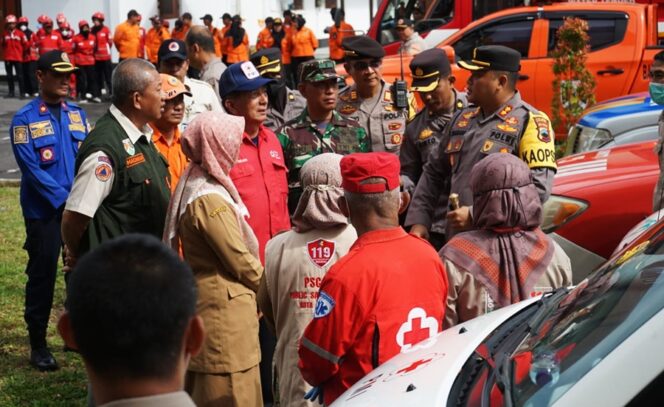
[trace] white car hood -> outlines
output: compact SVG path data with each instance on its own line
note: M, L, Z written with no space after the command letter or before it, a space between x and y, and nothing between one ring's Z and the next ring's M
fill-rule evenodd
M410 352L397 355L374 370L345 392L333 403L332 407L350 406L355 407L394 406L416 406L421 407L446 406L449 392L458 373L470 355L488 335L510 317L540 298L533 298L495 311L451 328L442 332L435 337L419 344ZM464 327L466 332L459 333Z

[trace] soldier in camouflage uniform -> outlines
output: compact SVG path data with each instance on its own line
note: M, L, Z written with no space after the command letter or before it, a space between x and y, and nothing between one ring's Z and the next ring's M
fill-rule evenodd
M299 182L299 173L304 163L314 156L324 153L335 153L343 155L358 152L369 152L369 140L365 130L356 122L345 118L334 110L337 102L338 92L336 71L334 62L330 60L312 60L301 65L299 75L299 90L306 99L307 107L297 118L286 123L277 133L283 149L285 161L289 171L288 177L289 185L289 209L292 214L302 192Z
M430 154L438 144L446 127L455 113L467 106L466 94L457 92L454 88L455 77L451 75L451 68L446 53L440 49L434 48L422 52L413 58L410 65L413 80L411 90L419 93L425 107L407 126L400 154L401 170L401 177L404 189L412 195ZM435 208L429 240L437 251L444 245L445 217L447 210L447 202L440 201Z
M275 80L266 86L269 104L266 121L263 123L266 127L275 132L287 122L299 116L306 106L306 101L299 91L288 88L283 78L283 73L281 61L281 51L277 48L267 48L252 54L250 60L255 65L261 76Z
M344 68L352 77L355 82L340 93L337 111L346 117L356 121L368 131L371 142L371 152L390 152L398 154L404 135L407 122L414 118L417 111L415 99L412 94L408 94L408 106L404 108L399 108L395 106L396 99L391 85L383 81L381 73L382 60L385 55L383 47L376 41L366 36L356 36L346 38L341 42L345 53L345 61Z

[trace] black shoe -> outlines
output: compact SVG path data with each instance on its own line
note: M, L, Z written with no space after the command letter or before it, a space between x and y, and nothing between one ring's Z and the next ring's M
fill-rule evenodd
M30 364L42 372L47 371L56 371L59 367L56 361L52 355L48 348L40 348L38 349L34 349L31 351Z
M15 94L14 93L10 93L6 95L5 94L4 98L15 98Z

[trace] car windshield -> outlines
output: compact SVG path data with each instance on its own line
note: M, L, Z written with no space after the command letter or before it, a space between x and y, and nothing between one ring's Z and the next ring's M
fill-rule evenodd
M543 320L538 331L525 337L512 356L512 395L515 405L535 406L551 405L622 342L664 307L664 278L660 276L664 270L664 228L648 240L639 244L596 271L563 299L555 311Z

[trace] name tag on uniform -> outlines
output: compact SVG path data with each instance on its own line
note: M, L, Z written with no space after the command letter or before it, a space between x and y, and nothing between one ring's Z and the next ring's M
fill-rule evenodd
M126 168L130 168L141 163L145 162L145 159L143 153L140 153L135 155L131 156L126 159Z
M69 128L70 131L74 131L85 132L86 128L82 123L80 124L69 124L68 128Z
M29 124L29 129L31 137L34 139L45 136L55 134L54 129L51 122L47 120L48 121L42 121Z

